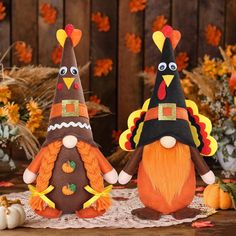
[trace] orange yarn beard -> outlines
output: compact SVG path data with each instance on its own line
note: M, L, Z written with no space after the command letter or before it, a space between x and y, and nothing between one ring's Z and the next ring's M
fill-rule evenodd
M144 146L143 156L142 160L144 169L150 180L154 189L159 191L168 204L170 205L173 199L180 194L183 186L189 176L191 166L190 147L177 141L176 144L173 148L169 149L163 147L160 143L160 140Z

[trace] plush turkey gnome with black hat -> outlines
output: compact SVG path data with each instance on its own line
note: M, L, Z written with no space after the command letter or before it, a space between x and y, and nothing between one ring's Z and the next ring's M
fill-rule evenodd
M24 172L23 178L25 183L30 184L36 180L36 187L29 185L29 188L32 193L30 200L30 205L35 212L40 215L49 218L56 218L65 213L75 213L82 218L92 218L103 214L110 207L110 199L109 192L113 186L104 187L103 177L109 183L114 184L119 176L99 150L96 143L94 142L80 79L75 56L74 48L80 41L82 34L80 30L74 29L72 25L67 25L65 30L61 29L57 31L57 40L63 48L63 55L58 77L54 99L51 109L49 126L46 139L39 153Z
M118 183L126 184L138 168L138 177L137 181L139 196L145 207L133 210L132 213L140 218L158 220L162 214L172 214L175 219L192 218L198 214L199 210L187 207L193 201L196 186L194 166L196 168L205 183L210 184L214 183L215 177L212 171L211 172L200 154L207 156L213 155L217 148L217 144L213 137L210 136L211 128L211 121L198 113L198 109L195 103L189 100L185 100L181 86L176 64L173 50L179 42L181 36L179 31L174 30L169 26L165 26L162 31L158 31L153 34L153 39L161 54L161 59L159 65L154 89L151 98L146 101L141 109L133 112L129 117L128 122L128 129L120 137L120 144L121 148L127 151L134 151L133 155L119 176Z

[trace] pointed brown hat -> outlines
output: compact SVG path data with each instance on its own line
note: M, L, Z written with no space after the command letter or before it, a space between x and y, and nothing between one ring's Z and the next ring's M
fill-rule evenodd
M60 44L63 48L63 54L61 64L59 71L57 83L53 103L51 109L47 136L44 145L46 145L56 140L60 140L67 135L71 135L76 136L78 140L82 140L94 145L97 145L93 140L92 130L90 125L87 107L85 101L75 55L74 51L74 47L78 44L81 38L82 34L81 30L76 29L71 25L66 25L65 30L61 29L57 31L57 39Z

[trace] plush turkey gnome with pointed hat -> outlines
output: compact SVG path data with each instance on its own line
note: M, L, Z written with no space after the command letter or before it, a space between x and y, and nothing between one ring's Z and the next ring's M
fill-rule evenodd
M120 144L121 148L127 151L134 151L133 155L119 176L119 183L126 184L138 168L138 177L137 181L139 196L145 207L133 210L132 213L140 218L158 220L162 214L172 214L176 219L191 218L195 216L200 212L196 209L188 208L194 197L196 184L194 167L196 168L205 183L210 184L214 183L215 177L212 171L211 172L200 154L208 156L213 155L217 148L217 142L210 136L211 128L211 121L198 113L198 109L195 103L189 100L185 100L181 86L176 64L173 50L177 45L180 39L180 33L169 26L165 26L162 31L158 31L153 34L153 39L161 54L161 59L159 65L154 89L151 98L146 101L141 109L133 112L129 117L128 122L128 129L120 137Z
M103 177L108 182L113 184L117 181L118 175L99 150L95 142L94 142L80 79L74 51L74 47L79 43L82 34L80 30L74 29L72 25L67 25L65 30L61 29L57 31L57 40L63 48L63 53L61 65L59 72L54 99L51 109L48 131L46 139L39 153L24 172L23 178L25 183L30 184L36 180L36 187L29 185L29 188L32 193L30 200L30 205L35 212L40 215L49 218L56 218L65 213L75 213L82 218L92 218L103 214L110 207L110 199L109 192L113 186L104 187Z

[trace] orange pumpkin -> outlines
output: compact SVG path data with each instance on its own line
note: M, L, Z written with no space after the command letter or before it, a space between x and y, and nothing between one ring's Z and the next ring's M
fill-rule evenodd
M219 180L214 184L208 185L205 189L203 195L205 205L206 205L215 209L220 209L224 210L234 208L233 198L235 197L231 195L235 192L231 190L236 187L235 186L235 185L231 183L224 183L223 181Z
M71 161L69 161L65 162L62 166L62 169L64 173L72 173L74 171L75 167L75 162Z
M69 196L67 195L72 195L76 190L76 185L72 184L68 184L67 186L63 186L62 191L63 194Z

